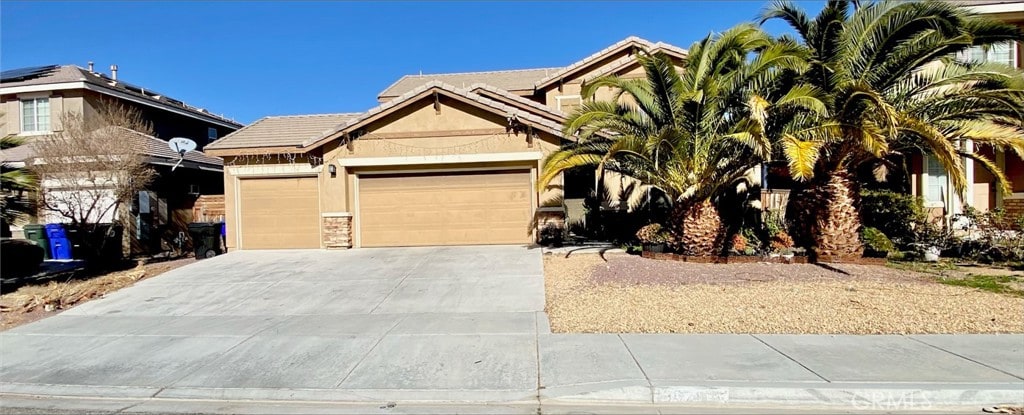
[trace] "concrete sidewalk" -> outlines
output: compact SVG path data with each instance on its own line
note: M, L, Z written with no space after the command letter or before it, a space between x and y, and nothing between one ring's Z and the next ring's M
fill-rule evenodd
M272 323L258 336L236 336L228 330L217 336L196 336L140 334L96 339L25 333L0 335L4 368L0 392L5 400L28 396L66 396L128 400L139 410L152 406L167 410L166 400L191 402L189 411L204 412L203 406L226 402L303 402L477 404L533 405L622 404L637 406L741 406L871 410L953 410L1024 401L1024 335L894 336L707 335L559 335L536 330L530 314L519 326L487 331L484 316L452 322L453 326L473 327L474 333L422 333L431 330L414 320L399 320L377 337L341 333L334 324L330 335L278 336ZM207 321L209 326L256 325L257 321ZM40 354L57 356L37 364L20 364ZM144 357L125 353L143 345L151 352ZM122 364L112 366L103 356L115 356Z

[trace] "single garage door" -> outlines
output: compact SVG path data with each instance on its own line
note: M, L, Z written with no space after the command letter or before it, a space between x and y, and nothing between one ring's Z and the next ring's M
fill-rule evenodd
M359 175L359 205L361 246L402 246L496 244L521 244L530 242L529 225L531 220L532 184L529 171L482 172L385 175Z
M241 249L296 249L320 247L320 229L318 183L316 177L295 177L291 178L265 178L243 179L239 181L240 208Z

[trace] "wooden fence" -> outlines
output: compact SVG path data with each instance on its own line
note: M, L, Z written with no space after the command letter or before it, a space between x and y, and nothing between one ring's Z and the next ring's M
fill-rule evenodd
M203 195L198 197L192 209L193 217L193 222L223 222L225 213L225 204L223 195Z

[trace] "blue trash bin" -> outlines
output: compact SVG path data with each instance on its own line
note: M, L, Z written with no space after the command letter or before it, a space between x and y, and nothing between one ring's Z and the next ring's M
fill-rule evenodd
M73 259L71 245L70 241L66 238L50 238L50 249L52 258L58 260L69 260Z
M46 235L50 239L58 239L67 238L66 231L63 224L57 223L45 224Z

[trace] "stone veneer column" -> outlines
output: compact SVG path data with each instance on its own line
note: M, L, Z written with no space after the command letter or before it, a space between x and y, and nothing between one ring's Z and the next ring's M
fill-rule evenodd
M332 212L322 214L323 226L323 239L324 247L328 249L333 249L342 248L346 249L352 247L352 214L348 212Z
M1004 209L1006 213L1006 217L1011 220L1013 220L1020 216L1024 216L1024 197L1019 197L1014 194L1003 198Z
M553 226L559 228L564 232L566 229L566 213L564 207L559 206L557 207L538 207L536 214L536 227L535 242L539 242L543 231L548 226Z

